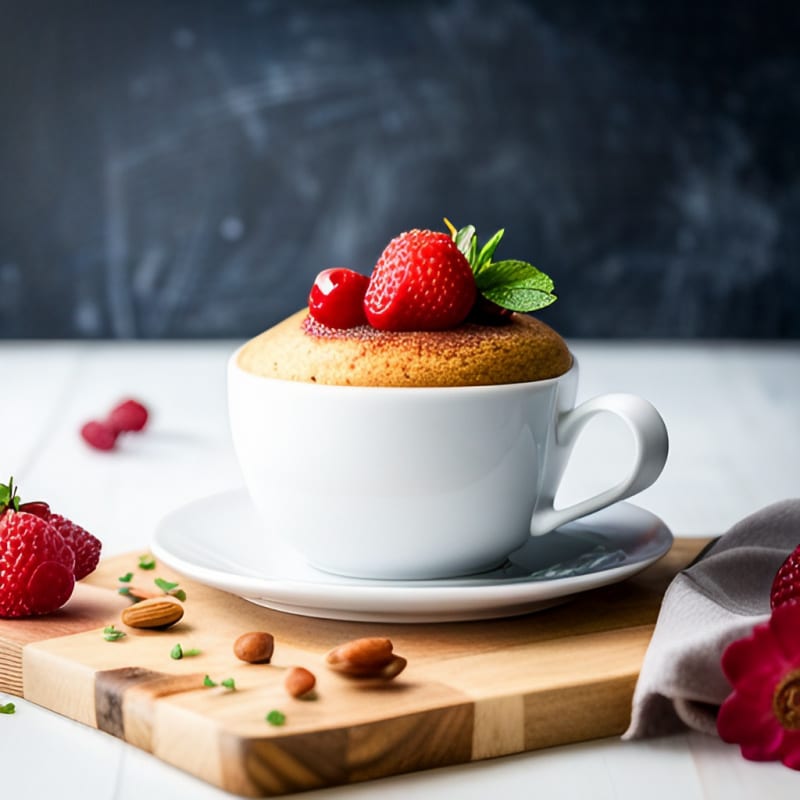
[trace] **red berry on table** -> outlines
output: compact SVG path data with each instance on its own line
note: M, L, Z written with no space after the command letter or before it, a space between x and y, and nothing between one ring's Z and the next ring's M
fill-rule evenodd
M141 403L133 399L129 399L120 403L112 409L106 424L118 433L123 432L134 432L142 430L147 423L149 414L147 408Z
M80 432L82 437L89 445L95 449L106 451L113 449L115 445L118 434L116 430L106 423L94 420L88 422L83 425Z
M331 268L322 271L318 274L310 292L308 302L310 314L315 320L328 327L335 328L350 328L367 324L363 302L369 281L368 277L347 268Z
M73 552L75 560L74 571L74 578L77 582L95 570L99 562L102 545L100 540L80 526L60 514L49 513L47 521L62 537Z
M800 601L800 546L798 546L786 559L776 573L770 592L770 600L771 608L774 609L786 603Z
M371 276L364 300L366 315L369 322L375 328L394 331L421 330L440 330L456 327L464 320L475 302L477 292L475 280L469 262L446 233L415 229L400 235L391 241L380 256Z
M50 523L35 514L21 510L12 481L8 486L0 484L0 617L22 617L49 613L58 609L68 600L73 591L75 558L72 550L59 533ZM34 503L35 508L44 504Z

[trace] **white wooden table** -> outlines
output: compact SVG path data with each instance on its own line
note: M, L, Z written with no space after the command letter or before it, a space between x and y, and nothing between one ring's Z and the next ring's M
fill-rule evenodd
M0 475L13 474L26 498L40 497L102 538L106 555L145 547L156 522L172 507L240 483L227 428L224 378L226 360L236 342L150 343L67 343L1 342L0 347ZM660 515L678 536L705 536L723 533L733 522L771 502L800 494L800 344L614 343L571 342L582 370L579 400L607 391L631 391L649 398L663 414L672 438L670 459L659 481L633 501ZM362 797L405 798L411 793L430 798L543 797L640 798L797 798L800 794L800 774L778 765L744 762L736 747L693 733L636 744L609 739L312 793L306 797ZM0 717L0 775L3 796L140 800L144 797L231 797L108 735L84 727L18 699L0 694L0 703L14 699L18 713ZM619 431L611 419L594 422L578 445L559 500L566 503L607 486L624 469L629 452L617 443ZM77 436L81 422L106 412L118 399L130 395L141 398L154 412L147 434L129 437L110 455L89 450Z

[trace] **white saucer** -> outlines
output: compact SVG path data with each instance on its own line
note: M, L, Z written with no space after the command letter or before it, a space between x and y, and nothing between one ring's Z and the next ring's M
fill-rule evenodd
M302 557L263 527L244 489L203 498L169 513L157 526L151 551L166 564L190 578L276 610L308 616L344 620L412 623L473 620L518 615L549 607L573 594L622 581L647 567L671 549L672 533L658 517L630 503L619 503L545 535L532 538L499 569L469 577L432 581L371 581L330 575L308 565Z

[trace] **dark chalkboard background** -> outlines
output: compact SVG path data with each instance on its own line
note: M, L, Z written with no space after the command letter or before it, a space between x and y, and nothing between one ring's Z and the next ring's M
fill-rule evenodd
M53 1L0 3L0 337L245 337L301 307L318 269L341 264L369 272L386 241L408 227L442 227L441 217L476 224L485 237L503 225L507 231L500 255L529 259L554 277L560 301L540 315L568 336L699 336L800 337L800 12L795 2L497 2L302 2L298 1L86 2Z

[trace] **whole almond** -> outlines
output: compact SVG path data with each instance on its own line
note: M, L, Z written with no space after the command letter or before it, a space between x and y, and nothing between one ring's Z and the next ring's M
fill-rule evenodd
M233 650L237 658L248 663L269 663L274 650L274 638L272 634L265 632L248 632L239 636L234 643Z
M328 653L326 659L328 664L334 668L339 664L348 664L356 668L373 669L384 665L391 661L393 653L393 644L388 638L368 637L349 641L335 648Z
M162 597L156 597L138 602L124 609L121 614L122 622L130 627L148 629L165 629L175 624L183 617L184 609L180 602Z
M392 642L387 638L370 637L350 641L331 650L326 657L326 663L332 669L348 677L355 678L378 678L384 680L391 680L402 672L407 663L406 659L394 654Z
M290 668L286 676L284 683L287 693L294 698L299 698L305 696L314 689L316 682L315 675L305 668L296 666Z

